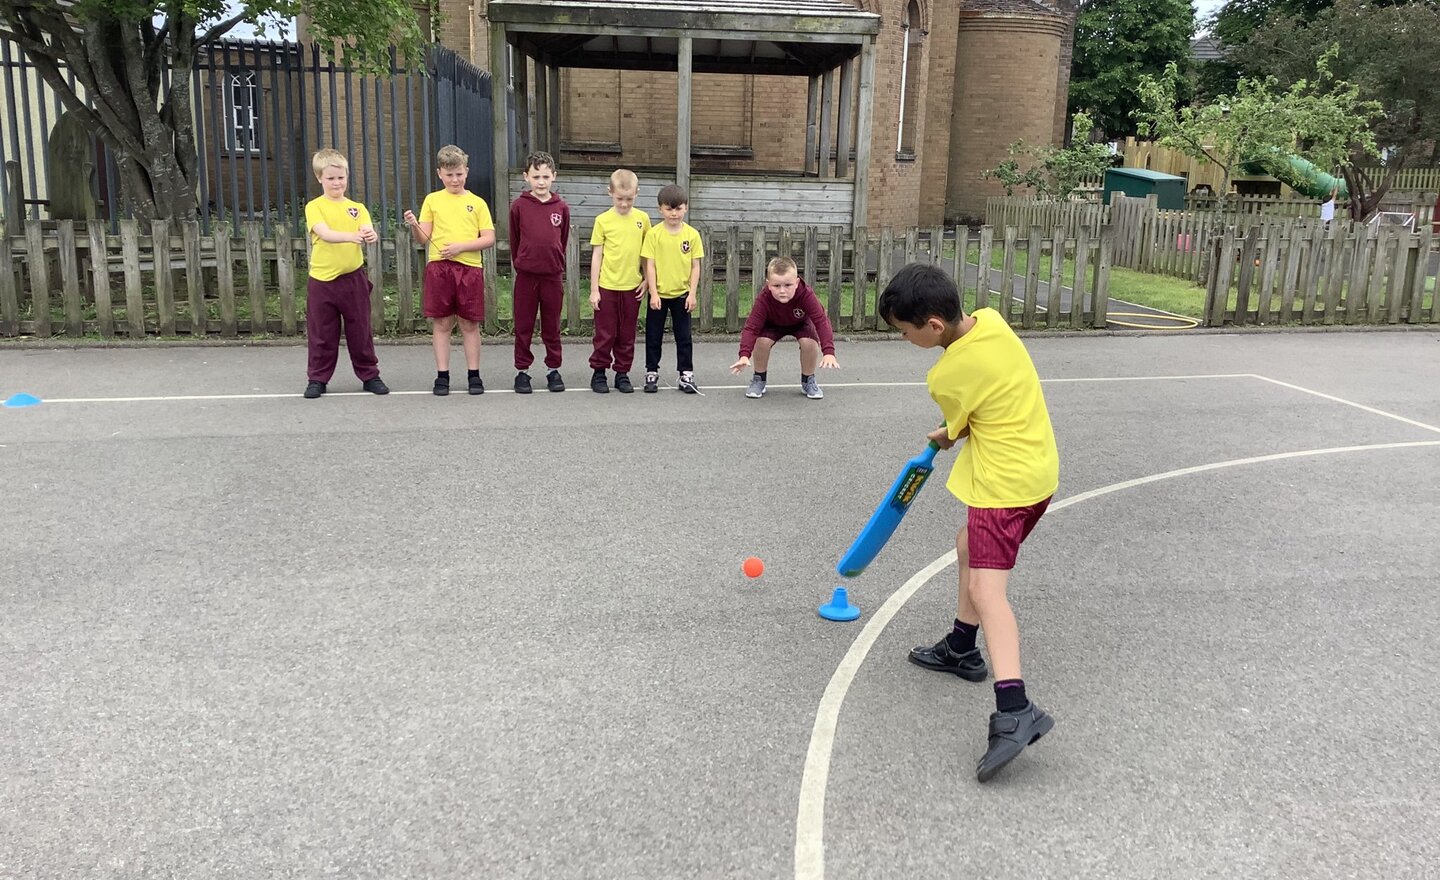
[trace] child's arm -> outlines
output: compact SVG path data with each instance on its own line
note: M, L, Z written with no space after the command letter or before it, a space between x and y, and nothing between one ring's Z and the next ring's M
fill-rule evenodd
M926 435L928 439L935 442L943 449L950 449L956 441L968 437L970 432L969 422L970 410L958 399L951 395L941 394L935 398L941 409L944 422L940 427Z
M474 239L460 242L447 243L440 250L440 256L444 259L452 259L462 252L481 251L493 245L495 240L494 229L480 231L478 237Z
M812 290L804 302L804 307L811 322L816 328L823 354L819 367L824 368L838 368L839 364L834 352L835 347L833 329L826 312L817 295Z
M691 260L691 269L688 287L688 294L685 301L685 307L687 312L692 312L696 305L696 294L701 272L701 258L696 258Z
M759 333L765 326L766 309L765 305L766 293L766 288L762 288L760 294L756 296L752 309L742 329L739 350L739 358L730 368L732 374L738 374L751 363L750 357Z
M513 273L515 266L515 261L520 249L522 237L522 233L518 201L511 204L510 211L509 242L510 259Z
M600 293L599 282L603 260L604 244L593 244L590 276L591 285L590 302L592 309L598 309L600 305Z
M378 237L374 231L372 226L368 224L362 225L358 232L344 232L333 230L323 222L317 222L311 227L311 231L322 241L333 244L348 243L364 244L376 241Z
M645 259L645 273L646 285L649 291L649 304L651 308L658 309L661 305L656 276L655 259L653 257Z
M411 231L412 239L417 243L428 244L433 234L434 222L430 221L420 222L413 211L407 209L403 215L403 220Z

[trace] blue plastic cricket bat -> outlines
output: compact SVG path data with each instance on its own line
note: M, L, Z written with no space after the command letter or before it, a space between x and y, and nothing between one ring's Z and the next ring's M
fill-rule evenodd
M880 505L837 565L837 572L847 578L859 576L881 551L898 526L934 468L934 459L940 447L932 440L923 452L908 461Z

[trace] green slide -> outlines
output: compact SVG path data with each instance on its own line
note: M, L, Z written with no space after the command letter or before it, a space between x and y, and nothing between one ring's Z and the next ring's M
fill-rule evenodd
M1270 174L1300 194L1310 198L1325 200L1333 190L1337 190L1337 199L1342 200L1348 199L1348 188L1344 179L1325 172L1311 162L1294 155L1285 155L1280 158L1280 168L1269 168L1257 161L1243 162L1240 168L1244 173L1254 175Z

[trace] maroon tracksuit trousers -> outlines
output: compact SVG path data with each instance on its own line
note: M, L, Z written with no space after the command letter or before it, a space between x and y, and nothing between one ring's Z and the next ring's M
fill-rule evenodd
M370 307L371 283L362 268L327 281L310 278L307 285L306 326L308 349L308 381L327 383L335 372L342 326L350 359L356 376L363 382L380 376L372 333Z
M514 364L517 371L526 371L535 360L531 348L538 309L542 338L545 349L545 365L550 369L558 369L562 363L560 324L563 301L563 275L535 275L516 269L514 276L513 307L515 340Z
M612 368L618 373L628 373L633 365L640 303L635 291L614 290L600 287L600 304L594 315L595 324L594 347L589 363L593 370L606 370Z

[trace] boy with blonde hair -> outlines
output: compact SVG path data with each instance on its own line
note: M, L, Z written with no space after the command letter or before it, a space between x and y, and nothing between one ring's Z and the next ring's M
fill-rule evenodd
M423 315L432 320L432 343L438 372L432 390L436 396L448 395L450 384L449 364L451 339L458 318L466 361L468 394L481 395L485 389L479 374L481 347L479 324L484 320L485 296L483 264L480 252L495 242L493 219L485 200L464 188L468 177L468 156L456 145L446 145L437 152L437 174L444 187L426 196L418 219L411 210L403 214L415 240L428 245L428 259L423 282Z
M908 658L914 664L976 682L986 679L986 665L975 645L977 633L982 627L995 673L996 712L990 715L987 750L976 765L977 780L985 782L1055 726L1053 718L1029 699L1021 676L1019 627L1007 597L1008 578L1021 545L1043 515L1058 484L1059 461L1054 434L1037 371L1023 344L999 312L986 307L966 316L955 283L937 266L911 263L894 276L877 301L877 312L915 346L943 349L927 376L928 387L946 422L927 438L945 450L966 437L946 486L968 508L966 525L956 538L959 575L958 607L952 631L934 645L912 648Z
M832 327L818 296L799 277L797 264L789 256L777 256L768 262L766 285L756 298L741 335L738 360L731 368L732 375L753 364L753 375L745 394L749 398L760 398L765 394L770 354L775 344L787 336L796 337L800 350L802 392L810 399L823 399L823 392L814 376L817 368L838 368Z
M527 371L534 360L531 346L538 309L547 368L547 389L552 392L563 392L565 387L559 370L563 355L560 334L560 321L563 302L563 277L570 227L570 207L552 190L557 170L555 159L547 152L534 152L527 157L525 179L531 188L515 199L510 208L510 250L514 275L513 308L515 335L515 393L531 394L531 379Z
M364 257L363 245L378 241L367 207L347 198L348 162L340 152L329 148L317 151L312 158L312 168L323 193L306 204L306 222L312 241L306 304L306 326L308 357L306 399L322 397L337 365L342 326L352 367L364 390L382 396L390 391L380 377L371 326L370 298L372 286L363 269Z
M590 365L593 371L591 387L595 393L609 393L606 369L615 368L615 389L626 394L634 391L628 372L633 365L640 300L645 296L645 285L640 254L651 223L648 214L633 207L638 190L638 178L631 170L619 169L612 173L608 188L613 206L597 217L591 237L592 253L590 303L594 313L595 330Z
M658 369L662 351L666 317L670 317L676 344L679 375L677 385L684 393L699 393L693 374L693 347L691 331L691 314L696 304L696 294L704 252L700 233L684 221L689 205L685 189L672 183L662 188L657 199L664 222L651 228L646 237L640 254L645 260L646 284L649 294L646 328L646 371L644 392L655 393L658 389Z

